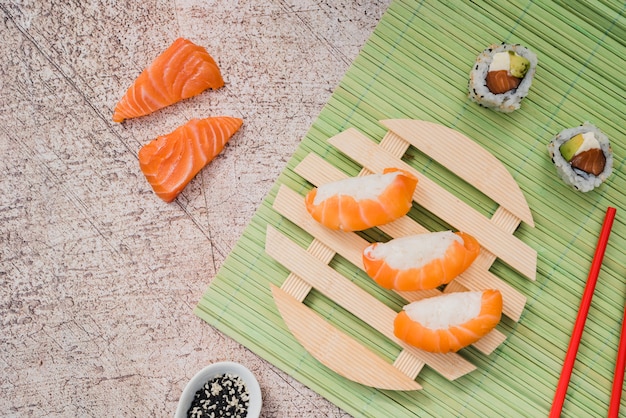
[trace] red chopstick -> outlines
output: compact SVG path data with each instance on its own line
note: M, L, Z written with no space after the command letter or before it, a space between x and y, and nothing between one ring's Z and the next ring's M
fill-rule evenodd
M582 334L590 307L602 262L615 216L616 209L612 207L608 207L606 213L586 284L574 327L558 384L550 413L550 418L556 418L560 416L573 369Z
M608 416L610 418L614 418L618 417L621 402L621 398L626 360L626 305L622 321L621 335L613 380L612 391Z

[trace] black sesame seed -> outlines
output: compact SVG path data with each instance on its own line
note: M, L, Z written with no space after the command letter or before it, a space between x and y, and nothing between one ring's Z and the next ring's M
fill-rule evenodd
M191 418L246 417L249 405L249 394L245 383L240 377L230 373L226 373L215 377L205 383L195 394L191 405L187 412L187 417Z

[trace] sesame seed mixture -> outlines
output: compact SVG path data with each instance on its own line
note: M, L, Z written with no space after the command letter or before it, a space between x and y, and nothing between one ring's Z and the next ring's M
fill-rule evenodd
M227 373L217 376L205 383L204 386L195 393L192 403L187 413L188 418L217 418L219 417L242 418L246 416L249 404L249 394L246 385L242 378L234 374Z

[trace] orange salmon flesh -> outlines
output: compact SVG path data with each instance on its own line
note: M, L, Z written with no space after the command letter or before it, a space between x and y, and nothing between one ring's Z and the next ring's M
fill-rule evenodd
M480 312L474 317L461 324L453 325L443 328L432 329L411 318L405 310L398 313L394 321L394 335L401 340L411 345L429 352L438 353L455 352L469 345L474 343L494 329L501 319L502 309L502 296L499 290L483 290L481 298ZM445 294L431 298L440 300L445 305L445 297L452 294ZM442 306L441 309L459 309L453 306ZM420 300L412 303L420 303Z
M115 107L113 118L113 122L121 122L127 119L143 116L187 98L197 95L207 89L217 89L222 87L224 83L219 67L206 49L184 38L178 38L174 43L153 61L138 77Z
M356 199L348 193L338 193L316 204L315 200L318 188L314 188L304 197L307 210L314 219L330 229L346 231L359 231L389 223L407 214L412 205L413 194L419 180L410 173L394 168L384 169L384 174L399 172L392 183L373 199ZM366 188L368 184L368 176L355 178Z
M166 202L172 202L197 173L220 153L229 139L239 130L243 123L242 119L232 117L222 116L203 119L194 119L170 133L159 137L142 147L139 152L139 162L141 170L157 195Z
M389 264L385 257L377 258L371 252L381 243L375 243L364 249L362 259L366 273L383 288L401 291L411 291L433 289L448 283L462 273L473 263L480 251L480 245L474 237L466 233L456 232L457 236L461 237L463 244L454 241L447 249L442 257L436 258L426 262L422 266L403 269L395 268Z

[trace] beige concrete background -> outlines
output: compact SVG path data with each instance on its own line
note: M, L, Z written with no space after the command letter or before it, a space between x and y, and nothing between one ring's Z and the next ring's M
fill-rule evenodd
M192 310L252 215L378 21L390 1L237 0L75 1L0 1L0 376L0 415L5 416L128 416L172 416L184 385L202 366L227 359L245 364L257 375L264 397L263 417L346 417L344 412L193 315ZM149 116L117 124L111 121L113 107L143 68L180 35L206 47L221 68L227 86L218 91L204 93ZM219 156L194 179L174 203L166 204L155 196L138 167L138 148L158 135L167 133L190 118L222 114L244 118L244 125Z

